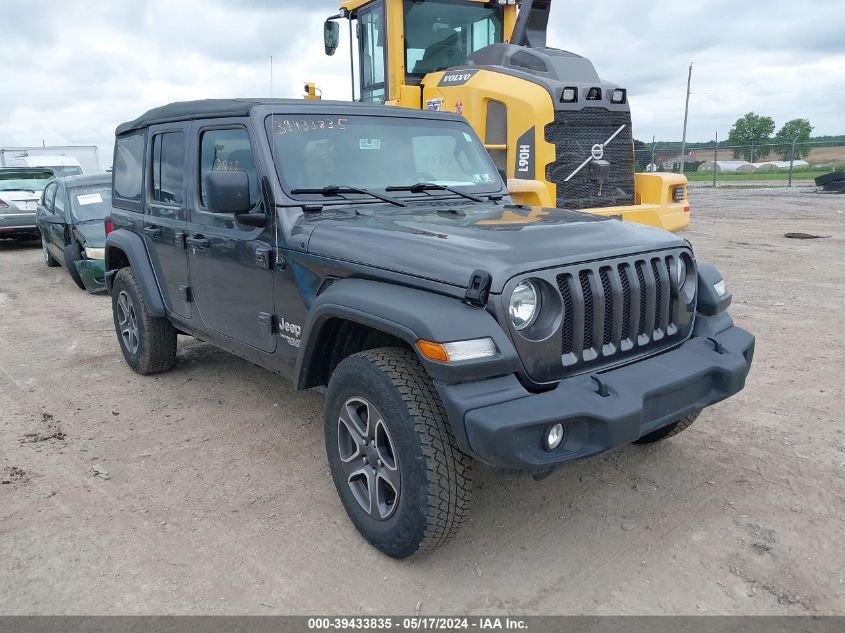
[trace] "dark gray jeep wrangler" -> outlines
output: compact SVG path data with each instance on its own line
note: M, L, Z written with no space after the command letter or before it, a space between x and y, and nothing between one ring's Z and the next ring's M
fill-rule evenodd
M652 228L567 210L511 205L501 177L470 126L455 115L358 104L277 100L223 100L170 104L117 128L114 162L113 211L107 221L106 271L118 341L128 364L141 375L165 371L176 363L177 334L194 336L291 378L297 389L326 387L325 445L337 491L353 523L370 544L399 559L440 544L456 532L469 509L473 459L507 474L544 474L560 463L605 452L632 442L647 443L673 436L689 426L703 408L741 391L752 360L754 337L734 325L726 310L732 298L715 267L695 260L690 245L678 236Z

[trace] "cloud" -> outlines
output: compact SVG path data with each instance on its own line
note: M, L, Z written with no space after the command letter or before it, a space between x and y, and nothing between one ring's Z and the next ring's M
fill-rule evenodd
M236 0L211 2L199 0L120 0L58 3L45 0L4 0L4 53L0 60L0 145L65 144L95 144L101 147L102 166L109 166L114 127L152 107L173 101L204 98L270 96L270 60L273 56L273 96L299 97L304 81L316 81L326 98L348 99L351 92L345 27L339 53L328 59L322 52L322 20L338 9L335 1ZM594 3L555 2L553 6L548 43L591 58L601 76L629 89L637 137L677 140L681 134L688 63L694 62L688 139L709 140L717 130L723 139L735 119L750 110L773 116L779 125L793 117L809 117L818 134L845 133L841 114L845 107L845 39L841 35L845 6L840 0L819 0L805 7L789 0L772 0L764 5L723 0L690 3L662 0L646 4L615 0Z

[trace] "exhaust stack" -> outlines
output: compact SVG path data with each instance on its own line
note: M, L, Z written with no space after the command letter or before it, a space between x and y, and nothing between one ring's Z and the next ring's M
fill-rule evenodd
M520 6L512 38L512 44L534 48L546 48L547 30L552 0L523 0Z

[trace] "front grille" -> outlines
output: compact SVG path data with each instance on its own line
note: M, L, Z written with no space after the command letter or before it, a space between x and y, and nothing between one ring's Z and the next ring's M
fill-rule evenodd
M634 161L630 112L608 110L604 108L590 107L575 111L557 111L553 122L545 126L545 140L555 145L556 159L546 167L546 179L557 185L557 206L562 208L581 209L634 204ZM566 183L566 178L591 155L591 149L596 144L603 144L624 124L624 129L603 148L603 159L610 163L606 180L600 185L590 177L589 164L582 169Z
M662 253L584 266L557 274L556 281L563 304L564 323L561 332L561 358L564 369L583 368L595 365L613 363L633 356L651 352L672 345L684 336L684 322L688 322L688 317L680 313L676 290L671 289L671 275L677 255Z

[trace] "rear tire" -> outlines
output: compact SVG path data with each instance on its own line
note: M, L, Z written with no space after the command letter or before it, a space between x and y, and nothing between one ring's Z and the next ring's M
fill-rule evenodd
M701 412L695 412L663 427L645 435L638 439L633 443L640 444L650 444L670 438L682 432L694 423L699 416Z
M325 414L325 440L328 459L335 486L349 517L362 536L372 545L390 557L401 559L443 544L456 533L466 518L471 498L471 459L459 451L442 403L429 377L412 351L396 348L382 348L358 353L343 360L332 374L327 390Z
M46 266L52 268L61 266L60 264L53 256L49 251L44 237L42 234L41 238L41 242L43 255Z
M76 262L82 259L81 247L77 242L73 242L64 248L65 267L69 275L79 288L85 290L85 286L76 268Z
M176 361L176 332L172 324L165 318L152 317L147 310L142 294L131 268L121 268L115 277L111 294L112 298L113 318L118 339L121 350L128 365L139 374L146 375L164 372L172 368Z

